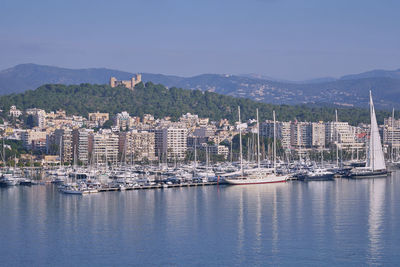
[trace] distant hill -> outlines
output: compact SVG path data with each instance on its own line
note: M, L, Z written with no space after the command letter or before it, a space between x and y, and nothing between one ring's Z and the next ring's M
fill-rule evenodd
M88 83L77 85L50 84L42 86L35 90L29 90L23 93L0 96L0 107L5 117L11 105L16 105L20 110L35 107L44 109L48 111L63 109L69 114L81 115L86 116L90 112L100 111L114 114L127 110L132 116L141 116L147 113L153 114L157 118L169 116L176 120L183 114L190 113L197 114L201 117L208 117L214 120L226 118L232 121L237 121L237 107L240 106L243 120L255 117L256 108L259 108L260 120L272 119L272 110L276 111L278 120L321 121L319 120L330 121L334 120L334 108L309 105L275 105L257 102L246 98L238 98L205 91L180 89L173 87L168 89L162 85L156 85L150 82L138 84L133 91L123 87L112 88L108 85L93 85ZM354 125L360 122L369 122L369 110L357 108L342 108L338 110L340 121L347 121ZM377 111L378 119L381 123L384 117L391 115L389 111Z
M300 82L283 81L260 75L253 74L239 75L211 74L204 74L191 77L183 77L158 74L142 73L142 78L144 82L150 81L162 84L168 87L176 87L214 92L231 96L248 98L265 103L294 105L301 104L333 104L347 106L368 107L368 91L372 89L377 109L383 109L400 108L400 70L391 71L375 70L359 74L344 76L338 79L328 77ZM0 94L17 93L36 88L44 84L78 84L82 83L107 84L111 75L120 79L128 79L134 74L127 72L102 68L80 69L71 69L31 64L22 64L0 72Z
M358 74L347 75L340 78L343 80L355 79L372 78L380 78L384 77L396 79L400 79L400 69L398 69L393 71L381 70L374 70Z
M116 77L119 79L129 79L132 77L133 73L103 68L73 69L63 68L51 66L39 65L29 63L31 64L21 64L9 69L4 70L0 72L0 94L19 93L28 90L35 89L44 84L78 84L82 83L101 84L108 84L111 76ZM177 83L185 78L174 76L170 76L158 74L143 74L143 79L146 81L154 80L158 82L172 84Z

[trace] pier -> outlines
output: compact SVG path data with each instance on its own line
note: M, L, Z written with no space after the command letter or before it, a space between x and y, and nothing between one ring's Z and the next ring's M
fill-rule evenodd
M164 184L148 185L144 185L128 187L121 188L117 187L104 187L100 189L98 189L99 192L118 191L138 190L155 189L177 188L182 187L191 187L206 186L222 184L223 183L213 182L202 182L200 183L190 183L170 184Z

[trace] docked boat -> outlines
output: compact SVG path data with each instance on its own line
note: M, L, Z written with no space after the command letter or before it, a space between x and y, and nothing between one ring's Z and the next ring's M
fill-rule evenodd
M297 176L298 180L311 181L315 180L319 181L324 180L332 180L334 179L334 175L335 173L326 169L322 168L317 168L310 170Z
M3 174L3 175L0 179L0 185L3 186L14 186L18 184L18 180L13 177L13 174L7 173L8 174Z
M370 134L370 138L368 146L366 166L352 169L350 173L350 178L373 178L386 177L388 173L386 166L378 127L373 103L371 91L370 92L370 113L371 119Z
M30 186L31 185L35 183L32 183L32 180L28 178L20 178L19 180L19 184L22 185Z
M60 191L66 194L70 194L81 195L94 193L98 193L100 191L96 188L91 188L84 184L69 183L61 186L59 188Z
M228 184L235 185L260 184L275 183L286 182L288 178L288 175L281 175L277 174L274 170L266 171L260 170L259 170L243 175L232 176L228 177L223 177L224 181Z
M260 184L275 183L286 182L288 178L288 175L278 174L276 171L276 143L275 116L275 112L273 112L274 122L274 142L273 146L274 158L274 164L273 168L260 168L260 150L259 133L259 129L258 108L257 111L257 153L258 167L252 170L246 172L243 168L242 143L241 125L240 114L240 107L238 108L239 120L240 149L240 174L238 175L228 176L223 178L226 183L232 185L241 185Z

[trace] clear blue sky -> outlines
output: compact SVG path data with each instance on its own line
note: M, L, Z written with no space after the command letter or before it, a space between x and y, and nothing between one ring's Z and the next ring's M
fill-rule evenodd
M400 69L400 1L396 0L210 0L149 0L127 1L52 0L42 1L0 0L0 70L22 63L36 63L75 68L96 67L114 68L134 72L149 72L190 76L203 73L258 73L278 78L297 80L327 76L336 76L376 69Z

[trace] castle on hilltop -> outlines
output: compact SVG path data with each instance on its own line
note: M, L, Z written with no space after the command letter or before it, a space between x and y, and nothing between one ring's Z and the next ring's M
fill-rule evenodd
M118 80L114 77L111 77L110 80L110 86L114 88L115 87L119 86L123 86L129 89L133 90L136 84L140 83L141 81L141 74L137 74L129 80Z

